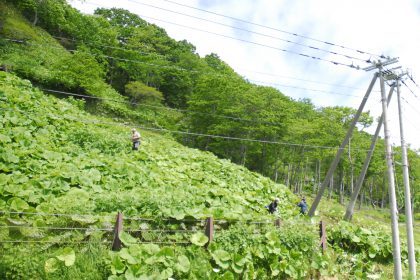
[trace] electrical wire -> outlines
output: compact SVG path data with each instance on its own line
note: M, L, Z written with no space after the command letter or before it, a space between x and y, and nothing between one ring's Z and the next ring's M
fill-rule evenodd
M406 87L413 95L416 99L420 100L420 99L415 93L405 82L406 81L401 80L401 81ZM412 79L412 82L418 87L417 83Z
M222 34L201 29L164 20L140 14L136 14L142 18L146 18L166 23L189 29L198 31L222 37L239 41L259 46L276 50L296 55L310 59L331 63L337 66L342 66L352 68L357 70L361 70L360 66L352 64L348 64L340 62L322 58L315 56L310 55L303 53L296 52L289 50L281 48L271 46L252 41L245 40ZM103 6L102 4L98 4L93 2L87 4L93 4L99 6Z
M179 112L186 113L191 113L200 115L209 116L228 119L238 121L249 122L253 123L264 124L273 126L277 126L281 125L280 123L266 122L262 121L245 119L237 117L215 114L206 113L197 111L182 109L171 108L163 106L158 106L127 101L117 100L109 98L103 98L95 96L86 95L55 90L50 89L40 88L42 90L48 92L61 94L65 95L78 97L92 99L121 103L131 105L136 105L136 106L152 108L160 110L166 110Z
M254 73L267 76L278 77L295 80L307 82L311 83L322 84L336 87L340 87L358 90L363 90L365 89L350 86L346 85L342 85L336 84L317 81L288 76L252 70L241 68L236 69L241 70L247 72ZM51 37L62 40L67 40L77 42L81 42L81 43L93 46L101 46L105 48L115 49L119 50L128 51L126 52L138 51L135 49L118 47L102 44L89 42L85 40L75 39L59 36L55 36L51 35ZM208 72L204 72L187 69L182 68L183 70L191 72L196 72L200 73L204 75L221 76L226 76L228 75ZM167 59L168 56L155 53L146 53L139 51L140 54L149 55L155 55ZM310 90L312 89L307 89ZM378 91L380 90L375 90Z
M333 46L363 54L365 54L373 56L383 58L387 58L383 55L380 55L365 51L360 50L329 42L317 39L302 35L300 35L296 33L283 30L252 22L237 18L210 11L203 9L179 3L175 1L167 0L161 0L163 1L184 7L185 7L196 10L226 18L240 22L260 27L276 31L297 37L303 38L305 39L314 41L331 46Z
M313 145L300 143L300 144L288 142L280 141L275 141L247 138L233 137L221 135L198 133L183 131L178 131L161 128L149 127L131 124L110 122L89 121L85 120L83 121L79 119L71 118L63 118L63 116L52 114L55 117L71 121L87 124L105 125L110 126L128 127L132 127L145 130L159 132L166 132L176 134L198 136L219 139L234 140L247 142L260 143L280 145L289 146L293 146L304 147L314 149L330 149L330 150L347 149L345 148L335 147L319 145ZM356 149L355 147L354 151L370 151L365 149ZM23 111L17 110L23 113Z
M362 70L360 66L352 64L348 64L328 59L323 58L316 56L298 52L293 51L282 48L272 46L256 42L238 38L226 35L197 28L172 22L165 20L155 18L150 16L140 15L142 17L147 18L158 21L174 25L181 27L206 33L234 40L247 43L254 45L271 49L291 54L303 57L310 59L324 62L331 63L337 66L342 66L358 70Z
M49 35L52 37L56 39L58 39L62 41L67 40L69 41L78 42L92 46L100 46L109 49L114 49L123 51L128 52L134 52L147 56L154 56L163 58L167 59L168 58L166 55L162 55L157 53L149 53L143 52L137 49L125 48L107 45L105 44L96 43L92 43L88 41L79 39L75 39L59 36Z
M188 17L215 24L250 33L269 38L274 39L285 42L291 44L305 47L311 49L316 50L335 55L345 57L345 58L357 60L365 62L368 60L365 59L344 54L327 50L313 46L297 42L292 41L274 36L258 32L252 31L247 29L234 26L203 18L172 10L148 4L133 0L127 0L127 1L141 5L161 10L180 15Z
M319 92L329 94L346 96L360 98L364 97L362 96L357 95L345 94L336 92L324 91L326 90L311 89L303 87L294 86L276 83L266 82L254 80L248 80L254 83L260 83L264 84L277 86L282 87L286 87L290 88L299 89L310 91Z
M189 70L181 67L169 65L160 65L137 60L119 58L111 56L99 54L93 54L91 53L89 54L102 56L111 59L128 62L132 62L146 65L159 68L166 68L173 69L195 73L200 73L204 75L221 76L225 77L227 75L222 75L218 74L202 72L199 71ZM315 89L293 86L281 84L271 83L261 81L253 80L249 80L254 82L275 85L292 88L305 90L310 91L327 93L328 94L332 94L348 96L360 98L361 96L340 93ZM227 116L223 117L227 118L240 120L240 118L233 117ZM189 110L175 109L171 108L171 110L178 111L187 111ZM241 119L241 120L246 121L252 122L256 122L258 121ZM45 45L41 44L25 43L31 45ZM12 39L6 38L6 40L17 41L16 39ZM78 52L78 50L66 50L72 52ZM152 105L141 105L146 106L153 107ZM196 112L198 114L202 114L204 113ZM157 107L159 106L154 106ZM160 107L163 108L165 107Z

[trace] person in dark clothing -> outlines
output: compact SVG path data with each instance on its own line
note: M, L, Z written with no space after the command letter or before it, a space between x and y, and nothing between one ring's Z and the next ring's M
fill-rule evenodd
M265 206L265 207L268 211L271 215L272 214L277 211L278 204L279 202L279 198L275 198L269 205Z
M296 205L299 207L300 207L300 213L304 215L305 215L308 210L308 208L305 198L301 198L303 199Z

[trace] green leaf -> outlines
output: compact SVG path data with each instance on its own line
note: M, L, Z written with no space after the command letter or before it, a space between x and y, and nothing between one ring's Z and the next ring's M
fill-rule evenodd
M230 271L225 272L223 275L222 275L220 279L225 280L233 280L235 279L234 274Z
M9 163L18 163L19 161L19 157L18 157L11 151L7 151L0 154L4 161L4 162Z
M362 240L356 235L353 235L351 238L352 241L356 243L358 243Z
M180 255L182 256L178 256L177 260L179 261L175 264L175 269L178 271L185 273L187 273L190 269L190 263L189 258L184 255Z
M229 262L231 258L229 253L227 251L220 249L218 249L211 253L212 256L217 265L224 269L227 269L229 266Z
M161 279L167 279L173 275L173 270L171 268L167 268L161 272L160 275Z
M129 252L127 248L123 248L119 253L120 257L125 260L126 260L128 264L137 264L138 262Z
M191 236L190 241L194 244L198 246L204 246L208 241L209 240L207 236L200 232L197 232Z
M0 186L3 185L5 185L6 186L10 178L11 177L6 174L2 174L4 173L0 174Z
M20 198L15 197L8 200L8 204L10 204L10 208L19 212L23 212L31 207L25 201Z
M57 259L64 261L65 265L68 266L72 266L75 262L76 257L73 249L68 247L65 247L57 252L56 255Z
M125 232L120 232L119 237L121 241L124 245L128 246L132 244L136 244L137 242L137 240L129 234Z
M125 270L125 265L121 259L118 255L114 255L112 258L111 265L111 270L112 274L116 275L117 274L123 273Z
M50 258L45 261L44 268L46 273L52 273L58 270L59 268L59 261L55 258Z
M247 260L247 258L242 256L238 254L234 254L231 266L234 271L234 272L239 274L242 273L243 270Z
M280 264L278 260L274 261L276 262L270 264L271 275L274 276L275 276L279 275L281 271Z
M159 246L155 244L145 244L143 245L142 246L142 247L145 253L150 254L148 255L153 255L157 254L160 250Z

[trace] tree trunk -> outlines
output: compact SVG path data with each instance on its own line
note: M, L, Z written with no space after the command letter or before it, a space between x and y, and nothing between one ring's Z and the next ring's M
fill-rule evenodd
M341 173L340 176L341 177L340 182L340 193L339 191L340 197L340 204L343 205L344 205L344 183L345 173L343 172L339 172Z
M286 183L285 181L286 185L286 187L290 188L289 187L290 183L290 175L291 165L292 164L288 163L287 168Z
M329 187L329 193L328 197L329 201L331 199L334 185L334 173L331 177Z
M386 205L386 195L387 191L386 182L386 177L387 177L385 173L383 177L382 190L382 195L381 204L381 208L384 208Z
M244 166L245 166L246 161L247 147L246 145L241 145L241 149L240 147L241 153L241 165Z

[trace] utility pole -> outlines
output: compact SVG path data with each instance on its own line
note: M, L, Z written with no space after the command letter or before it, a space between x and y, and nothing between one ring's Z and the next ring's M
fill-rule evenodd
M401 140L402 160L403 173L404 189L405 203L406 225L407 236L408 256L410 276L416 279L416 263L414 249L413 226L413 222L411 205L411 201L410 186L408 169L407 150L405 141L404 136L403 124L401 104L400 95L400 81L402 76L406 74L405 72L396 78L397 88L398 111L399 113L400 135Z
M351 196L344 218L345 220L350 221L352 218L354 211L354 207L358 196L362 186L368 168L376 145L379 134L383 124L383 113L380 118L374 135L372 139L370 147L360 174L358 178L356 183L356 187ZM392 86L388 95L387 106L389 105L395 86Z
M384 137L386 153L387 171L389 194L390 212L391 216L392 238L393 248L394 270L394 280L401 280L402 278L401 260L400 243L399 237L398 218L398 210L396 201L395 188L395 181L393 169L392 155L390 139L390 135L388 119L388 114L386 100L384 75L383 66L385 66L381 63L377 63L375 66L379 71L381 92L382 102L383 118L384 126Z
M331 165L323 182L319 189L316 197L313 202L308 214L311 218L314 215L319 203L326 188L331 179L340 159L345 147L348 143L353 131L366 103L379 74L375 73L373 78L367 91L351 124L343 141L338 150L335 158Z

